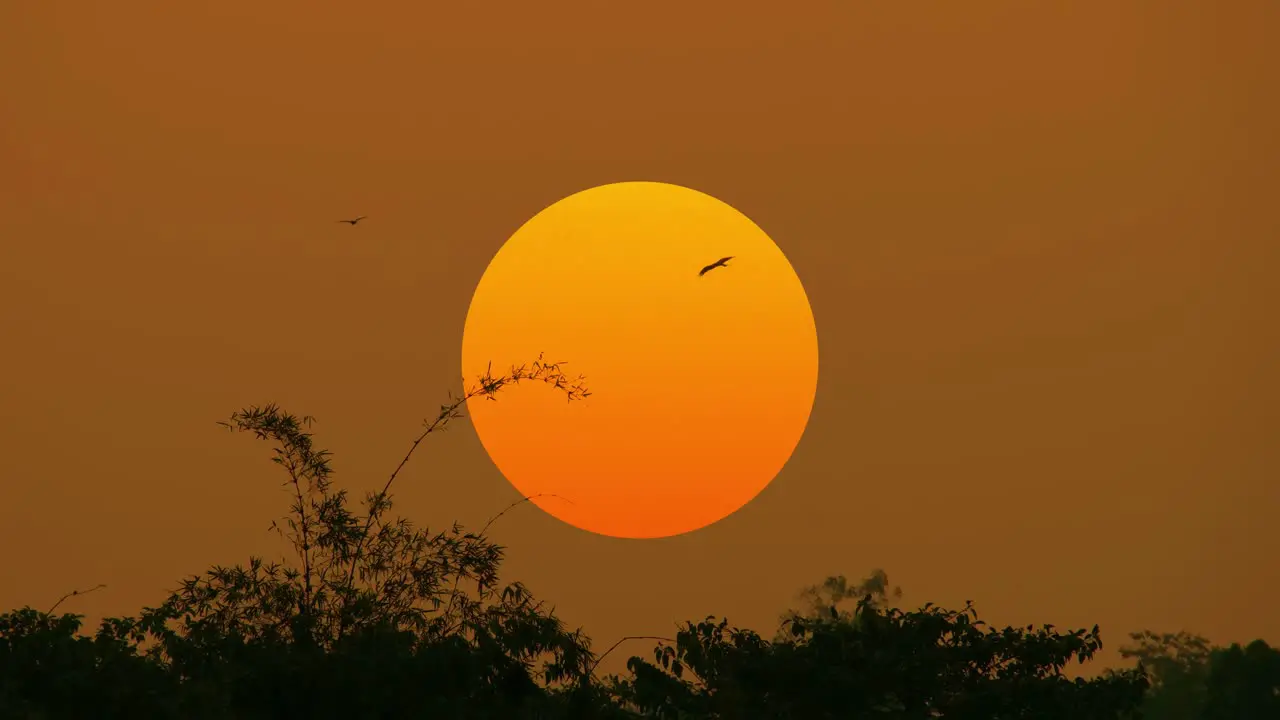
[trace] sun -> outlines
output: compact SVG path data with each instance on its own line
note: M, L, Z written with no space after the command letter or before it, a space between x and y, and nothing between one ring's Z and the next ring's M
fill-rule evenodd
M471 399L467 409L483 446L501 473L523 495L556 495L532 500L543 510L577 528L613 537L656 538L686 533L713 524L744 506L772 481L796 449L812 409L818 378L818 343L814 319L803 285L780 248L750 219L722 201L690 188L655 182L623 182L584 190L554 203L521 226L495 255L478 283L465 321L461 371L471 381L487 369L525 364L544 352L570 375L584 374L592 396L574 403L548 388L523 385L504 390L495 402ZM701 275L702 268L730 255L728 262Z

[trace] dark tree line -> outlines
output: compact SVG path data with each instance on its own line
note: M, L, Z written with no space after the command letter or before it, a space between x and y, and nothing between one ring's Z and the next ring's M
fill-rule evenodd
M598 676L599 656L580 630L571 630L520 584L498 581L503 548L459 526L433 532L391 515L390 485L421 442L459 416L468 398L493 399L502 388L522 382L542 382L574 399L589 395L583 384L542 359L499 376L487 373L464 395L439 408L380 491L368 493L355 510L345 490L333 487L328 452L314 447L309 422L269 405L235 413L224 426L270 442L291 500L290 514L275 528L294 546L294 563L270 563L254 556L244 566L216 567L185 580L162 602L131 617L108 618L92 633L83 632L79 615L23 608L0 615L0 718L136 718L210 720L285 718L605 719L642 718L798 719L1107 720L1123 718L1241 720L1280 718L1280 653L1260 642L1217 649L1192 636L1135 635L1126 655L1139 660L1137 667L1069 680L1064 669L1089 660L1102 646L1098 628L1060 632L1051 627L993 628L979 620L971 604L954 611L927 605L909 612L893 605L902 595L880 570L855 585L838 576L804 592L805 608L787 613L772 640L713 618L686 623L673 639L660 639L650 656L630 658L625 675Z
M1138 661L1150 678L1150 688L1141 707L1144 717L1153 720L1263 720L1280 717L1280 650L1259 639L1245 645L1234 643L1228 647L1214 646L1204 638L1185 632L1159 634L1144 631L1130 634L1131 643L1121 648L1122 656Z

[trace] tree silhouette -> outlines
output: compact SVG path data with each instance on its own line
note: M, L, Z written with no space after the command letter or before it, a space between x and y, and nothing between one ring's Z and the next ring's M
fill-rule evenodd
M1211 658L1210 671L1206 684L1207 696L1203 720L1265 720L1280 717L1280 650L1270 647L1265 641L1256 640L1244 647L1238 644L1216 650Z
M857 608L857 603L861 601L878 609L886 608L902 598L901 587L890 587L887 574L883 569L877 569L857 584L850 585L846 577L842 575L828 577L820 584L807 587L797 596L803 603L803 610L792 609L781 616L781 626L788 626L798 618L824 622L852 622ZM775 642L787 639L788 635L785 627L780 627L774 638Z
M1206 684L1212 647L1205 638L1185 632L1159 634L1149 631L1130 633L1132 644L1121 647L1120 653L1123 658L1136 660L1149 676L1150 690L1142 707L1145 717L1155 720L1198 720L1203 712L1207 696Z
M381 704L353 709L358 716L417 697L419 705L453 713L515 712L570 680L585 674L593 659L584 635L570 631L519 583L500 585L497 576L504 548L458 526L435 532L417 528L404 518L389 519L392 483L423 440L461 416L464 404L475 397L493 401L502 389L525 381L547 383L573 400L590 395L582 378L568 378L559 365L540 358L499 376L487 370L473 387L443 406L424 428L380 491L366 494L362 512L351 509L346 490L334 488L328 452L313 445L309 417L299 418L271 404L238 411L223 426L272 442L275 462L286 471L291 513L275 526L296 552L297 563L276 563L252 556L246 566L218 567L187 579L160 606L145 609L135 618L107 618L90 646L76 638L80 618L22 611L5 616L6 670L21 667L45 677L30 649L43 648L74 664L76 657L94 667L113 651L181 682L183 698L173 706L187 717L248 717L269 707L266 716L328 716L343 704L329 696L336 687L348 687L347 696L371 702L361 688L397 687ZM356 682L398 660L403 678L413 677L417 693L384 681ZM51 697L17 669L5 675L10 693Z
M927 606L912 612L880 607L865 597L848 619L832 608L828 618L793 618L788 640L770 643L752 631L730 628L725 620L686 624L673 643L656 647L653 662L635 657L627 664L634 678L615 681L615 692L626 703L654 716L670 718L833 718L947 718L951 720L1000 720L1011 718L1081 720L1122 718L1140 703L1148 680L1140 670L1113 673L1091 680L1068 680L1061 672L1072 659L1085 663L1102 645L1097 629L1055 633L1050 626L989 630L969 605L959 612Z
M221 425L272 443L273 461L284 470L291 511L274 526L294 550L294 561L266 562L261 558L188 577L163 602L132 617L106 618L92 636L81 633L81 615L55 612L69 594L44 613L28 607L0 614L0 718L137 718L209 720L288 718L429 718L563 720L635 720L642 717L762 720L846 718L981 720L1116 720L1135 718L1141 704L1148 720L1247 720L1279 717L1280 653L1261 642L1221 650L1190 634L1135 633L1124 654L1139 666L1082 680L1064 677L1068 663L1088 661L1102 646L1098 628L1057 633L1051 626L993 629L978 619L970 603L957 612L926 605L912 612L895 607L903 594L880 569L855 584L837 575L801 592L802 607L782 615L784 627L771 641L713 618L684 624L673 639L659 638L651 658L630 657L627 677L596 678L597 658L582 631L571 631L521 584L498 581L504 549L485 538L490 525L524 498L496 515L476 533L457 525L433 532L392 515L391 486L425 438L446 429L470 399L493 400L501 389L526 381L546 383L573 400L589 395L582 380L540 359L495 377L490 370L428 421L383 485L353 509L346 490L334 487L329 452L314 445L310 417L297 417L272 404L245 408Z
M136 644L117 637L109 631L90 637L80 634L81 616L69 614L54 615L27 607L0 615L0 718L22 718L28 720L48 718L178 717L178 684L162 665L138 653Z
M1158 633L1144 631L1130 634L1133 644L1121 648L1122 657L1138 660L1138 668L1150 677L1150 689L1142 705L1142 720L1269 720L1280 717L1280 652L1259 639L1245 646L1236 643L1227 648L1212 645L1206 638L1183 631L1175 633Z

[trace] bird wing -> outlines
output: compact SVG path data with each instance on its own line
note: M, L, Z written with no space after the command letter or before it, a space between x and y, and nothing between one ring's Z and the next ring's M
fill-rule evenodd
M716 266L714 265L709 265L702 268L698 274L700 277L704 275Z

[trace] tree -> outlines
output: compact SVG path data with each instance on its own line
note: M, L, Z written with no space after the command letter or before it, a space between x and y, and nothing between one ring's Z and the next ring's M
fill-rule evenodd
M1121 647L1120 653L1123 658L1136 660L1149 677L1150 688L1142 707L1144 718L1151 720L1199 720L1206 701L1206 684L1212 647L1207 639L1184 631L1159 634L1145 630L1129 634L1132 644Z
M1243 647L1239 644L1215 650L1212 655L1206 686L1206 700L1202 720L1269 720L1280 717L1280 650L1270 647L1265 641L1258 639Z
M136 717L175 718L177 685L163 666L139 654L134 645L103 633L93 638L79 634L82 617L70 614L52 615L53 609L43 612L27 607L0 615L0 718L22 718L27 719L77 717L123 717L114 709L131 708Z
M1051 626L990 629L968 604L958 612L927 605L910 613L893 605L902 595L879 569L855 585L838 575L801 593L808 607L784 615L786 627L772 642L713 618L684 625L673 640L660 639L651 659L632 657L627 678L595 679L598 660L581 631L571 631L522 585L498 583L503 550L485 537L489 525L528 497L500 512L475 534L456 525L434 533L392 516L391 485L426 436L445 429L471 398L491 400L500 389L527 380L548 383L574 400L590 393L542 358L496 378L490 371L428 423L380 490L366 494L361 509L352 509L346 491L334 487L328 452L313 445L311 418L294 416L273 405L246 408L222 425L271 442L291 500L290 513L275 526L296 552L294 562L269 563L252 556L246 566L218 567L187 579L159 605L127 618L107 618L91 638L80 633L80 616L26 608L0 615L0 717L184 718L193 720L416 717L634 720L647 717L763 720L845 718L984 720L1119 720L1138 708L1153 677L1166 689L1204 663L1202 638L1137 635L1140 666L1087 680L1065 678L1065 665L1089 660L1102 646L1098 628L1058 633ZM1211 668L1200 687L1208 720L1270 711L1278 683L1276 651L1256 643L1211 654Z
M380 491L367 494L361 511L351 509L346 490L334 488L328 452L313 445L309 417L298 418L271 404L236 412L223 426L273 442L274 462L283 468L292 505L283 525L273 524L296 552L296 563L269 563L252 556L246 566L218 567L189 578L158 607L144 609L137 617L107 619L93 640L76 637L80 618L37 613L29 608L3 616L3 699L53 713L80 682L103 682L103 669L120 665L135 674L139 691L168 678L168 713L136 704L133 696L94 700L93 716L127 708L131 717L377 717L398 711L430 709L447 717L537 716L568 702L567 688L587 671L594 657L582 632L571 632L519 583L500 585L497 574L504 550L480 533L465 532L459 525L437 533L415 527L405 518L389 518L391 485L423 440L462 415L462 406L474 397L493 401L501 389L527 380L549 384L572 400L590 395L581 377L572 379L540 357L530 366L519 366L500 376L486 370L476 385L446 405L425 426ZM53 682L48 673L61 662L65 677ZM573 698L580 706L589 693L579 691Z
M1113 673L1091 680L1068 680L1061 672L1072 659L1083 664L1103 646L1097 629L1056 633L1051 627L988 629L969 604L962 611L948 611L928 605L914 612L879 607L872 598L864 598L847 618L832 607L827 618L793 618L788 639L770 643L753 632L729 627L726 620L687 623L671 644L659 644L652 662L635 656L627 663L633 678L613 681L620 700L644 712L663 718L739 718L819 720L825 718L946 718L950 720L1003 720L1007 718L1041 718L1045 720L1110 720L1125 717L1140 704L1148 681L1140 669Z
M1205 638L1185 632L1158 634L1147 630L1129 635L1134 644L1121 648L1121 656L1138 660L1138 667L1150 678L1150 687L1142 706L1143 720L1269 720L1280 716L1280 651L1257 639L1245 647L1237 643L1225 648L1213 645Z
M835 622L852 622L858 601L862 601L878 609L883 609L900 600L903 594L900 587L890 587L887 574L883 569L877 569L857 584L850 585L845 575L830 576L821 583L807 587L797 596L803 602L803 610L792 609L781 615L781 625L786 626L801 618L818 621ZM773 641L781 641L787 638L785 627L780 627Z

